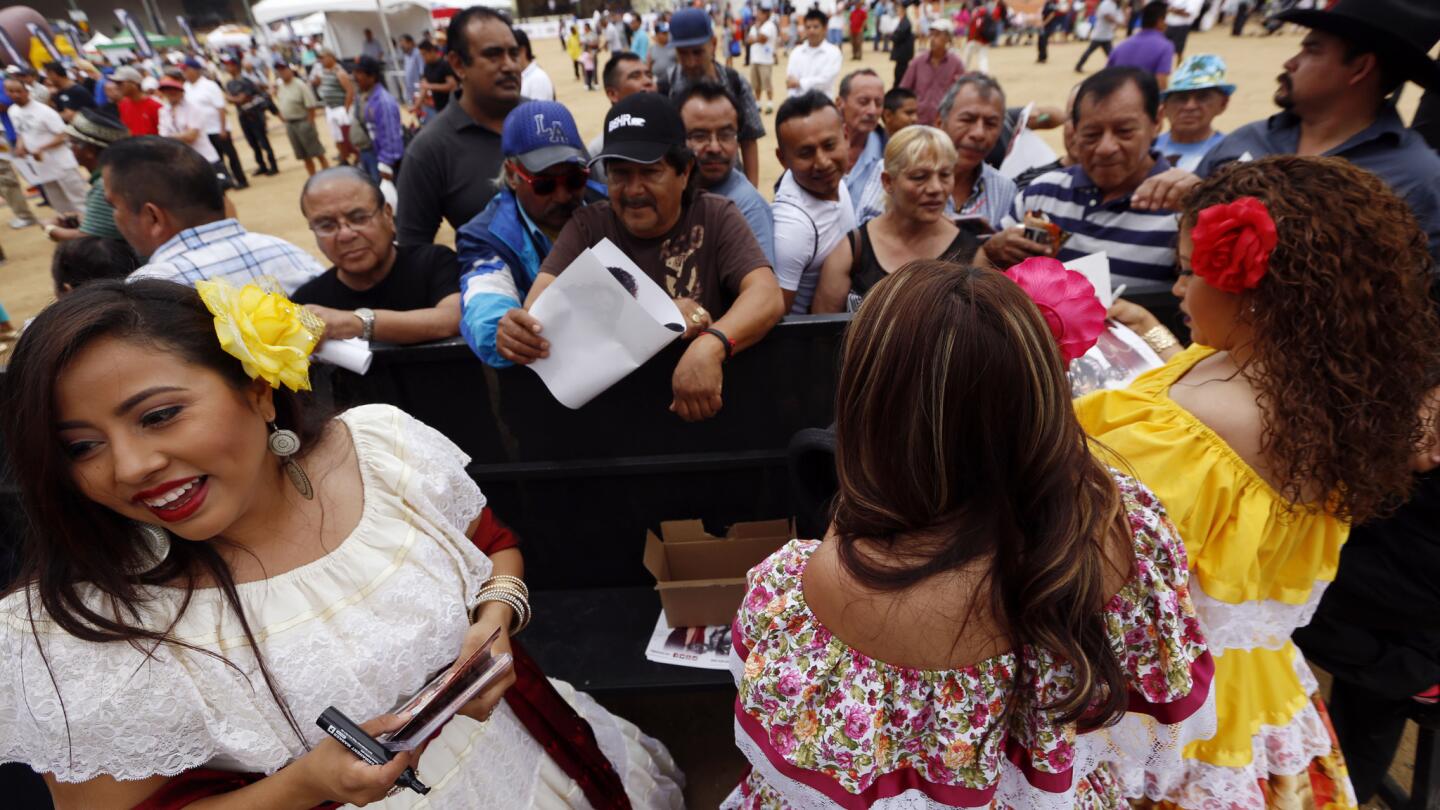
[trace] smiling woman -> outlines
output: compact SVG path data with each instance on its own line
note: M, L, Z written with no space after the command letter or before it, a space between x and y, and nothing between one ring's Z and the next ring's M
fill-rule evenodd
M563 684L553 686L510 640L530 616L520 551L463 468L470 459L438 433L389 406L362 406L330 419L307 417L301 404L313 339L293 340L305 327L294 303L251 287L219 297L168 282L90 282L38 315L17 346L7 375L4 428L29 522L18 583L0 602L0 760L24 762L44 775L59 808L310 808L326 802L411 807L419 794L387 795L401 770L412 765L434 790L428 801L449 808L571 806L677 807L679 777L662 746ZM513 652L517 669L471 702L418 754L401 754L385 766L362 764L310 722L328 705L342 707L372 734L398 728L404 720L387 713L458 657L463 659L494 633L497 652ZM601 754L596 735L616 743Z

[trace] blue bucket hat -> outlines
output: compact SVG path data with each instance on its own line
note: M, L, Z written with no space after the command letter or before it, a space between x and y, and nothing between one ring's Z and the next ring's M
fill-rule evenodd
M504 157L517 159L528 172L537 173L562 162L584 164L589 158L572 115L564 105L554 101L529 101L518 106L507 115L502 130L502 152Z
M711 41L714 35L710 17L703 9L687 8L677 11L673 14L670 23L671 44L677 48L695 47Z
M1218 89L1228 96L1234 93L1236 85L1225 82L1227 65L1220 56L1212 54L1198 54L1185 59L1179 67L1173 72L1167 89L1160 94L1162 98L1177 92L1185 92L1206 89Z

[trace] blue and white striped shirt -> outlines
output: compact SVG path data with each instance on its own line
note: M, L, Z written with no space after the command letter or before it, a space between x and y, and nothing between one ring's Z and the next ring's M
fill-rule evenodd
M311 255L294 245L277 237L247 232L235 219L224 219L181 231L157 249L146 264L132 273L128 279L157 278L193 286L198 281L221 277L238 287L268 276L274 278L288 295L326 270Z
M1070 236L1056 258L1066 261L1104 250L1109 260L1112 278L1170 283L1175 277L1178 213L1172 210L1142 211L1130 208L1130 194L1102 203L1103 192L1086 174L1081 166L1075 165L1039 176L1016 198L1011 216L1006 218L1006 226L1023 223L1025 212L1041 211ZM1163 157L1155 155L1156 163L1148 177L1170 169Z

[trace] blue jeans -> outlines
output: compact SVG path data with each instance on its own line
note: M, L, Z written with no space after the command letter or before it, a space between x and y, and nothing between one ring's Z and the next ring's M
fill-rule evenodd
M380 183L379 166L378 156L373 148L368 148L360 151L359 156L359 165L376 183Z

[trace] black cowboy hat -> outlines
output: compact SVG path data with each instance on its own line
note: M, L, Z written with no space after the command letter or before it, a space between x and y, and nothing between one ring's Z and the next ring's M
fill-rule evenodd
M1440 88L1440 66L1428 56L1428 52L1440 39L1440 3L1435 0L1340 0L1330 10L1294 9L1275 15L1276 19L1332 34L1348 41L1374 50L1387 64L1400 71L1404 77L1425 88Z

